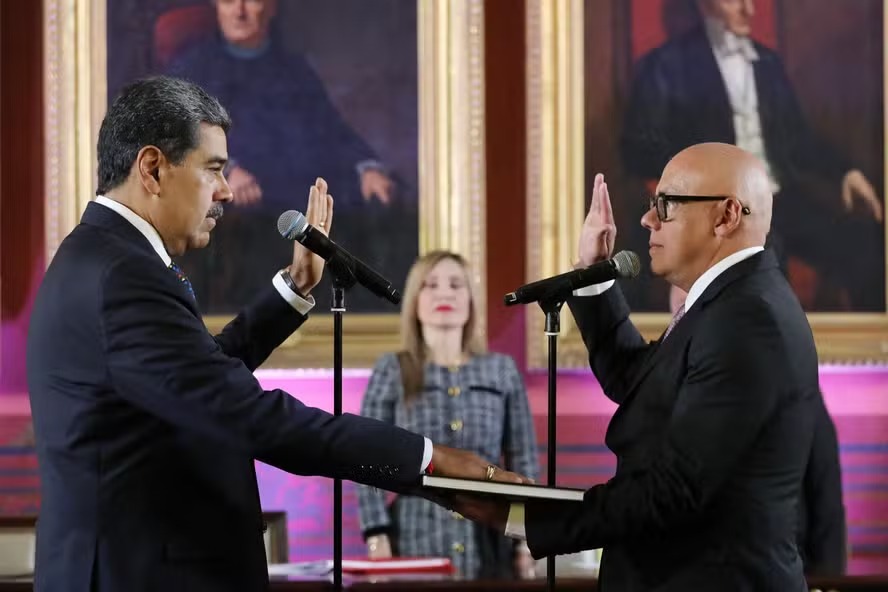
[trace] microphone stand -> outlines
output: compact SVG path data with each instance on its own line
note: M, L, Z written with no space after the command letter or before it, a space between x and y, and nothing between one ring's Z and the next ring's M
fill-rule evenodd
M545 322L544 333L547 337L548 355L548 405L547 428L547 485L554 488L556 484L556 444L555 440L557 415L556 410L557 345L557 341L560 330L560 311L564 303L564 297L558 295L559 290L553 290L537 302L545 314ZM556 575L555 556L548 556L546 566L547 582L546 589L550 592L555 591L555 579Z
M343 334L343 314L346 310L345 292L356 284L356 277L343 257L335 255L327 261L326 268L331 273L332 283L332 298L331 309L334 319L334 416L342 416ZM342 520L342 479L334 478L334 546L333 569L333 591L338 592L342 590L343 529Z

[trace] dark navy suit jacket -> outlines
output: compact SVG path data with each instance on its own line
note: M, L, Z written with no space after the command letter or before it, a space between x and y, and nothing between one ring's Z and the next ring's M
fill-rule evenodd
M818 401L812 445L803 481L803 487L800 502L798 543L806 574L833 576L845 574L847 566L847 537L846 516L844 506L838 440L835 426L824 404Z
M629 310L617 286L596 297L578 297L569 302L589 352L591 366L608 397L620 405L607 430L606 443L618 458L615 476L607 483L588 490L582 503L528 503L526 509L527 544L536 556L604 547L599 581L603 592L694 591L802 592L807 589L796 541L800 488L811 448L817 407L820 403L817 356L808 320L769 250L729 267L709 285L665 341L647 344L629 319Z
M56 253L36 297L28 339L28 376L42 491L37 537L36 590L43 592L238 591L264 590L268 586L262 520L254 463L255 458L295 474L345 478L392 489L406 488L416 481L423 456L423 437L387 424L347 414L338 418L304 405L282 390L264 391L251 372L305 320L270 286L215 338L208 333L193 299L136 228L114 211L93 202Z

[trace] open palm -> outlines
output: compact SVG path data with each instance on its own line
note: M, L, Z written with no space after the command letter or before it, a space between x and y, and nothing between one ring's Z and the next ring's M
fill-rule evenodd
M578 258L577 267L586 267L600 261L610 258L613 253L617 229L614 220L607 185L604 181L604 177L601 173L595 175L592 197L589 210L582 226L578 249Z
M294 244L293 262L289 269L290 274L302 294L306 294L317 285L321 278L325 263L322 257L310 251L297 240ZM333 212L333 196L327 193L327 182L322 178L318 178L310 190L305 216L308 223L321 233L328 235L332 226Z

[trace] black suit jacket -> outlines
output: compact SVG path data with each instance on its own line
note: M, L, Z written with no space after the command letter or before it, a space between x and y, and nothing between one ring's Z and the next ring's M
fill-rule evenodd
M623 164L629 172L646 179L658 178L669 160L686 147L703 142L736 143L733 118L727 90L705 30L699 27L652 51L640 60L624 120L621 144ZM805 178L814 175L819 179L829 181L829 191L820 191L824 198L837 204L842 176L852 167L814 132L807 123L778 54L764 45L754 43L759 58L753 65L765 150L778 182L784 191L797 192L803 182L807 191L810 187Z
M144 591L253 591L267 588L267 572L254 458L295 474L341 477L388 488L403 488L417 480L423 449L422 437L387 424L347 414L338 418L304 405L284 391L263 391L251 372L305 320L271 287L214 338L206 330L193 299L144 238L127 220L102 205L91 203L74 231L64 240L47 271L35 301L28 339L28 376L41 483L41 504L37 535L36 590L73 592Z
M604 591L801 591L806 589L796 538L799 489L810 449L816 405L819 399L817 355L807 318L768 250L729 268L708 287L665 341L646 344L630 320L628 308L617 286L598 297L575 298L569 303L590 354L590 363L607 396L619 404L606 434L606 443L618 458L615 477L587 491L583 503L528 503L526 509L527 541L535 557L604 547L599 583Z
M847 564L847 534L837 436L835 427L822 400L817 406L813 438L803 482L800 504L798 542L806 574L833 576L845 574Z

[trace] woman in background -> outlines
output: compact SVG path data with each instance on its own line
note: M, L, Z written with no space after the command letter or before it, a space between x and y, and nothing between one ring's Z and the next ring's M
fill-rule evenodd
M475 299L465 259L454 253L436 250L418 259L408 275L401 315L402 352L385 354L374 367L362 405L362 414L410 429L429 437L433 442L470 450L521 475L536 478L538 473L535 435L524 383L512 359L505 355L485 352L480 335ZM360 522L370 558L407 557L450 557L458 575L467 578L534 577L534 563L526 546L424 499L400 495L388 506L382 490L359 486Z

